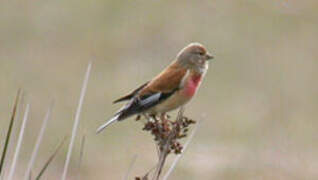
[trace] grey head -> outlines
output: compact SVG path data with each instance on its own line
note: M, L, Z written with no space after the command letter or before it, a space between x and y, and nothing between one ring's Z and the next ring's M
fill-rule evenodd
M206 48L201 44L199 43L190 43L189 45L185 47L179 52L177 56L177 60L180 64L187 68L192 68L196 70L199 70L206 67L207 65L207 61L213 59L213 56L207 52Z

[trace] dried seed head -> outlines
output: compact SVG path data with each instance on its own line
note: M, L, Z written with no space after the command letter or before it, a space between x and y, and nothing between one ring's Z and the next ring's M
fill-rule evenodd
M167 152L170 153L173 151L176 155L182 152L182 146L178 140L182 139L182 138L186 137L189 130L189 125L193 124L196 122L195 121L184 116L180 117L178 117L176 121L172 121L170 116L168 115L165 117L161 116L161 117L152 116L152 117L148 119L147 124L146 122L142 130L149 131L154 137L154 139L159 148L160 151L162 151L166 148L163 147L168 147ZM137 118L136 119L136 120L140 118L141 117Z

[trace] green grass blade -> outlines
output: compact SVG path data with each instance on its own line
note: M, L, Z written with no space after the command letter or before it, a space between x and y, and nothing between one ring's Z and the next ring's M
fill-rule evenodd
M16 114L17 106L19 101L21 90L20 88L17 93L16 99L14 105L12 114L9 126L6 137L4 148L1 156L0 165L0 176L1 176L3 168L5 161L6 155L8 148L9 143L11 135L14 122Z

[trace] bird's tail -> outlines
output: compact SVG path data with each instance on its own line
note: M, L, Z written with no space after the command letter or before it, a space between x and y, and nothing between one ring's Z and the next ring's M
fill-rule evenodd
M104 130L107 126L111 125L111 124L120 120L120 118L119 120L120 114L118 114L116 115L108 121L99 127L96 131L97 134Z
M101 132L103 130L108 126L115 122L124 120L125 119L129 117L138 113L134 105L135 105L136 101L132 100L134 101L132 101L120 109L115 115L115 116L104 124L99 127L96 132L97 134Z

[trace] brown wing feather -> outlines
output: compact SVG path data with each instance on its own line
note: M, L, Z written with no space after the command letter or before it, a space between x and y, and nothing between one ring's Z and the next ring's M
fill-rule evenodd
M142 96L145 95L158 92L167 93L174 91L178 88L187 70L179 65L175 63L174 63L169 66L161 73L157 76L151 81L142 89L137 93Z
M149 81L145 83L130 93L112 102L114 103L114 104L122 101L129 100L134 97L137 93L149 83Z

